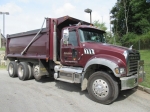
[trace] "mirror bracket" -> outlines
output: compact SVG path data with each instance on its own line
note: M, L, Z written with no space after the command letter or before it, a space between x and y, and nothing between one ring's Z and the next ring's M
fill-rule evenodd
M68 45L69 33L69 32L68 28L67 28L63 30L63 43Z

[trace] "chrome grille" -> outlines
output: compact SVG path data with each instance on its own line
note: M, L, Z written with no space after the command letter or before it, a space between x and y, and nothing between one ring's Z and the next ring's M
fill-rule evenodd
M140 60L140 56L139 53L129 53L129 63L128 61L129 66L128 75L132 75L137 74L137 73L138 69L137 71L138 67L138 60Z

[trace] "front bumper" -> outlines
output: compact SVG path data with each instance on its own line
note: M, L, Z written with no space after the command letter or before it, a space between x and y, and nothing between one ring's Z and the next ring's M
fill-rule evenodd
M121 90L131 89L137 86L138 86L139 83L143 82L145 78L145 73L143 68L142 72L140 72L139 68L142 66L144 69L144 64L143 66L144 62L143 61L139 61L138 64L138 74L133 75L128 77L124 77L120 78L121 82Z
M145 77L145 73L143 74L142 74L138 76L138 74L128 77L126 77L120 78L121 82L121 90L131 89L137 86L138 86L139 83L143 82Z

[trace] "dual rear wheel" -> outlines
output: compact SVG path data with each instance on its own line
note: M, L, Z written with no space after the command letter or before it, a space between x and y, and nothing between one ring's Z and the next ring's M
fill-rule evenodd
M28 64L25 62L20 62L18 65L18 75L19 79L24 81L25 80L29 79L29 74L30 76L29 72L30 72L31 74L31 70L29 71Z
M39 66L37 65L32 66L32 64L25 62L16 63L15 61L11 61L8 66L8 72L10 77L17 77L18 76L20 80L23 80L21 81L32 79L33 77L37 80L40 80L41 78L40 74L39 73Z
M8 66L8 72L10 77L17 77L17 63L15 61L11 61Z

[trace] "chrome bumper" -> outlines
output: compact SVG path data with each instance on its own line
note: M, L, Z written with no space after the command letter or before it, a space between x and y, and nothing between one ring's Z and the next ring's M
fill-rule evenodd
M143 74L139 74L138 76L138 74L128 77L126 77L120 78L121 82L121 90L131 89L137 86L138 86L138 84L144 81L145 77L145 71Z
M144 61L143 60L139 60L138 63L137 74L127 77L124 77L120 78L121 82L121 90L131 89L135 87L140 83L144 81L145 77L144 66Z

